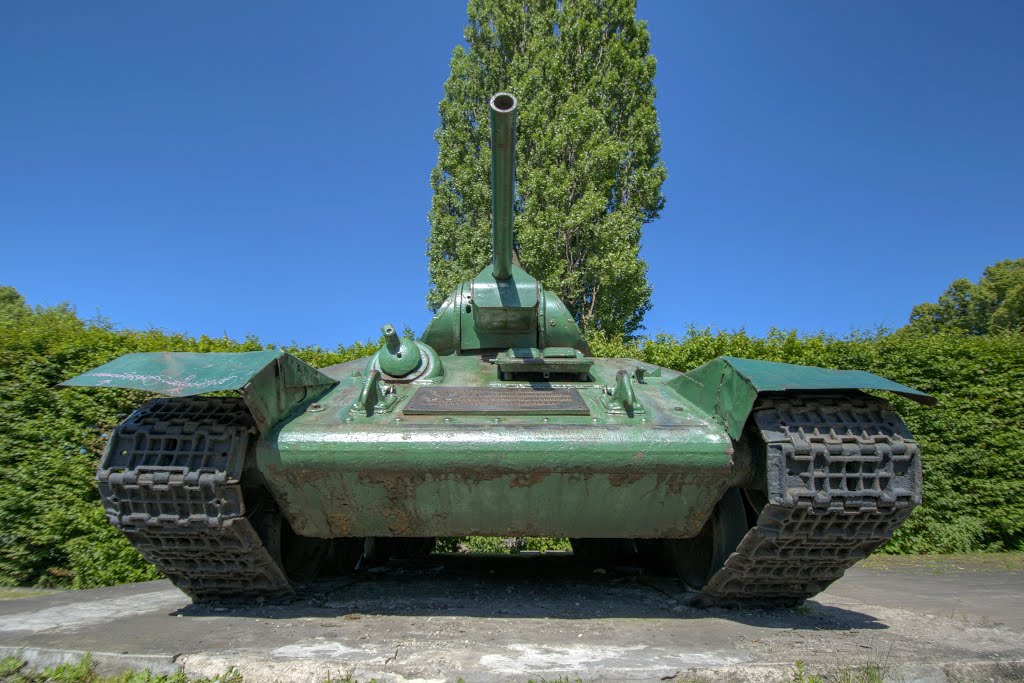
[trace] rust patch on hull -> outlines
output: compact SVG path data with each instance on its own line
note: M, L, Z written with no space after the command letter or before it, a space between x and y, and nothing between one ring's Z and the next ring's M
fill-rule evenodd
M617 473L609 474L608 478L611 485L617 487L625 485L631 485L641 480L645 475L638 472L632 473Z
M421 537L426 536L494 535L616 537L687 537L695 534L721 494L720 488L727 479L721 472L658 474L637 471L595 472L590 468L569 471L551 470L505 472L493 467L484 471L424 472L366 470L355 472L289 472L281 483L295 491L302 489L301 501L294 496L280 499L287 508L296 506L305 511L314 503L318 510L313 514L287 514L299 534L318 537L369 536Z
M359 484L372 488L383 489L388 503L382 506L378 505L378 513L387 520L387 525L392 536L419 536L415 531L423 526L420 516L416 511L409 509L410 504L415 505L416 491L427 479L423 473L390 473L386 475L376 472L362 472L358 474Z
M540 484L552 472L545 470L539 470L526 474L517 474L509 476L509 485L511 488L526 487L531 487Z

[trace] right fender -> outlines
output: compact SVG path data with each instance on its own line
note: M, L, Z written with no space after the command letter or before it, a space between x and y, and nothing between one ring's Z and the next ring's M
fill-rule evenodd
M912 388L864 371L856 370L839 370L767 361L722 356L667 382L675 391L720 422L734 440L738 440L755 402L760 394L768 392L797 392L864 389L889 391L926 405L933 405L938 401L933 397Z

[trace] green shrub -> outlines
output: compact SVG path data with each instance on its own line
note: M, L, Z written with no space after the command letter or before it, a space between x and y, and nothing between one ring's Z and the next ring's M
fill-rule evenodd
M752 358L871 371L936 395L940 404L930 409L898 397L889 397L922 445L925 476L925 501L885 548L887 552L910 553L1024 549L1024 333L1008 332L983 336L878 331L838 338L773 330L761 339L742 332L721 332L692 328L680 337L665 335L625 342L595 335L590 341L595 355L627 357L686 371L722 354ZM148 579L158 575L105 520L92 478L108 432L146 398L144 393L121 390L55 390L55 384L126 353L140 351L244 351L265 348L257 339L196 338L156 330L123 332L100 320L82 321L70 307L30 308L13 289L0 287L0 584L87 587ZM331 349L288 347L288 351L319 368L371 354L378 343L371 341ZM520 550L564 548L564 539L523 539ZM473 541L481 550L492 541Z
M525 551L535 551L539 552L554 551L571 551L571 546L567 538L469 536L471 537L446 537L438 539L435 548L435 552L446 553L487 554L508 554L513 555Z

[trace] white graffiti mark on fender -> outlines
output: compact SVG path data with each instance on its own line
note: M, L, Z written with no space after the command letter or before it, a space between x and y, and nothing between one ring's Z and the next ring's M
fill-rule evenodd
M186 390L203 389L208 389L220 387L240 377L236 374L225 377L196 381L195 374L184 378L173 378L162 375L152 375L133 373L118 373L94 372L84 375L91 378L101 378L98 385L111 385L116 380L120 380L140 383L146 387L164 386L172 393L179 393Z

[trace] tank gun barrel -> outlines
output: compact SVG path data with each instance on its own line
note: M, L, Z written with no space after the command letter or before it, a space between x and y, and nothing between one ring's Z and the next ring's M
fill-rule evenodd
M517 101L510 93L497 93L490 99L492 169L492 198L493 274L496 280L508 280L511 276L513 245L514 192Z

